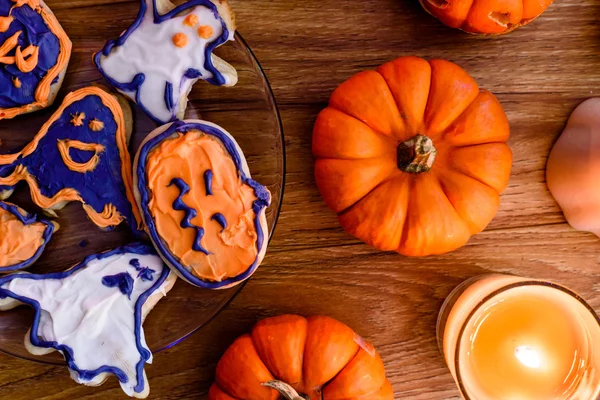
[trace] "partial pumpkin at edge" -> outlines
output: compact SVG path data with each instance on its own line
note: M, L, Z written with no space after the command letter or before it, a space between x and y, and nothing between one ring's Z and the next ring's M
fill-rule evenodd
M250 333L239 337L226 351L217 365L215 382L209 392L209 400L249 399L277 400L280 393L270 387L276 387L285 399L307 398L313 400L354 400L367 399L393 400L393 390L385 375L385 369L382 361L375 349L361 338L348 326L329 317L319 316L306 318L295 315L283 315L259 321Z
M509 33L518 28L528 24L537 18L552 4L554 0L506 0L502 1L490 0L418 0L424 10L447 26L459 29L470 34L481 35L501 35Z

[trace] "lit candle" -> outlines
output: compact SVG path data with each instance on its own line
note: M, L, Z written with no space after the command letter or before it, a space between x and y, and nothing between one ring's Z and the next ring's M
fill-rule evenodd
M491 275L465 282L450 295L442 309L438 323L438 338L443 354L464 398L482 400L502 399L517 400L564 400L568 399L595 400L600 394L600 324L593 310L581 299L569 290L550 283L503 275Z

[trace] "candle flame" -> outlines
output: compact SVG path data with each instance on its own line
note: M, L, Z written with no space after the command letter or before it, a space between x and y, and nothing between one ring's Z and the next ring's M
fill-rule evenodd
M539 352L533 348L529 346L520 346L515 349L515 355L518 360L524 365L530 368L535 369L540 368L541 364L541 358Z

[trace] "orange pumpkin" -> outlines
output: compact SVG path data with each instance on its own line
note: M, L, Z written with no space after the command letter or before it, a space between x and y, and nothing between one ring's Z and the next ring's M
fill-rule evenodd
M546 10L554 0L420 0L421 4L425 10L449 27L458 28L470 33L483 34L502 34L507 33L534 20Z
M506 143L509 137L509 125L502 107L493 94L479 88L467 72L451 62L440 60L427 61L416 57L404 57L383 65L375 71L364 71L347 80L333 92L328 107L320 113L315 124L313 136L313 152L316 158L315 169L316 182L326 204L336 213L343 228L363 241L382 250L393 250L408 256L421 256L446 253L466 244L470 236L483 230L496 214L500 202L499 194L506 188L511 170L512 154Z
M243 335L229 347L217 365L216 381L209 390L209 400L277 400L280 394L289 400L394 400L392 388L386 377L383 362L375 349L344 324L331 318L320 316L305 318L293 314L264 319L257 323L250 334Z

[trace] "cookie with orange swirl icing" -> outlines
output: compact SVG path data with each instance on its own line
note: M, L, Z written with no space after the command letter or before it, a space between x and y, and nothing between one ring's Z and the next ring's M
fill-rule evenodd
M139 149L134 162L134 191L148 233L158 252L180 277L195 286L212 289L220 289L238 284L252 275L260 264L266 252L268 233L265 211L270 204L271 196L267 188L252 179L243 153L231 135L222 128L209 122L197 120L185 120L165 125L150 133Z
M9 272L25 269L32 264L40 257L53 234L60 227L57 223L37 218L37 216L29 213L15 205L10 203L0 201L0 273Z
M72 44L52 12L42 0L0 0L0 94L0 119L7 119L44 108L53 103L62 83L70 58Z

